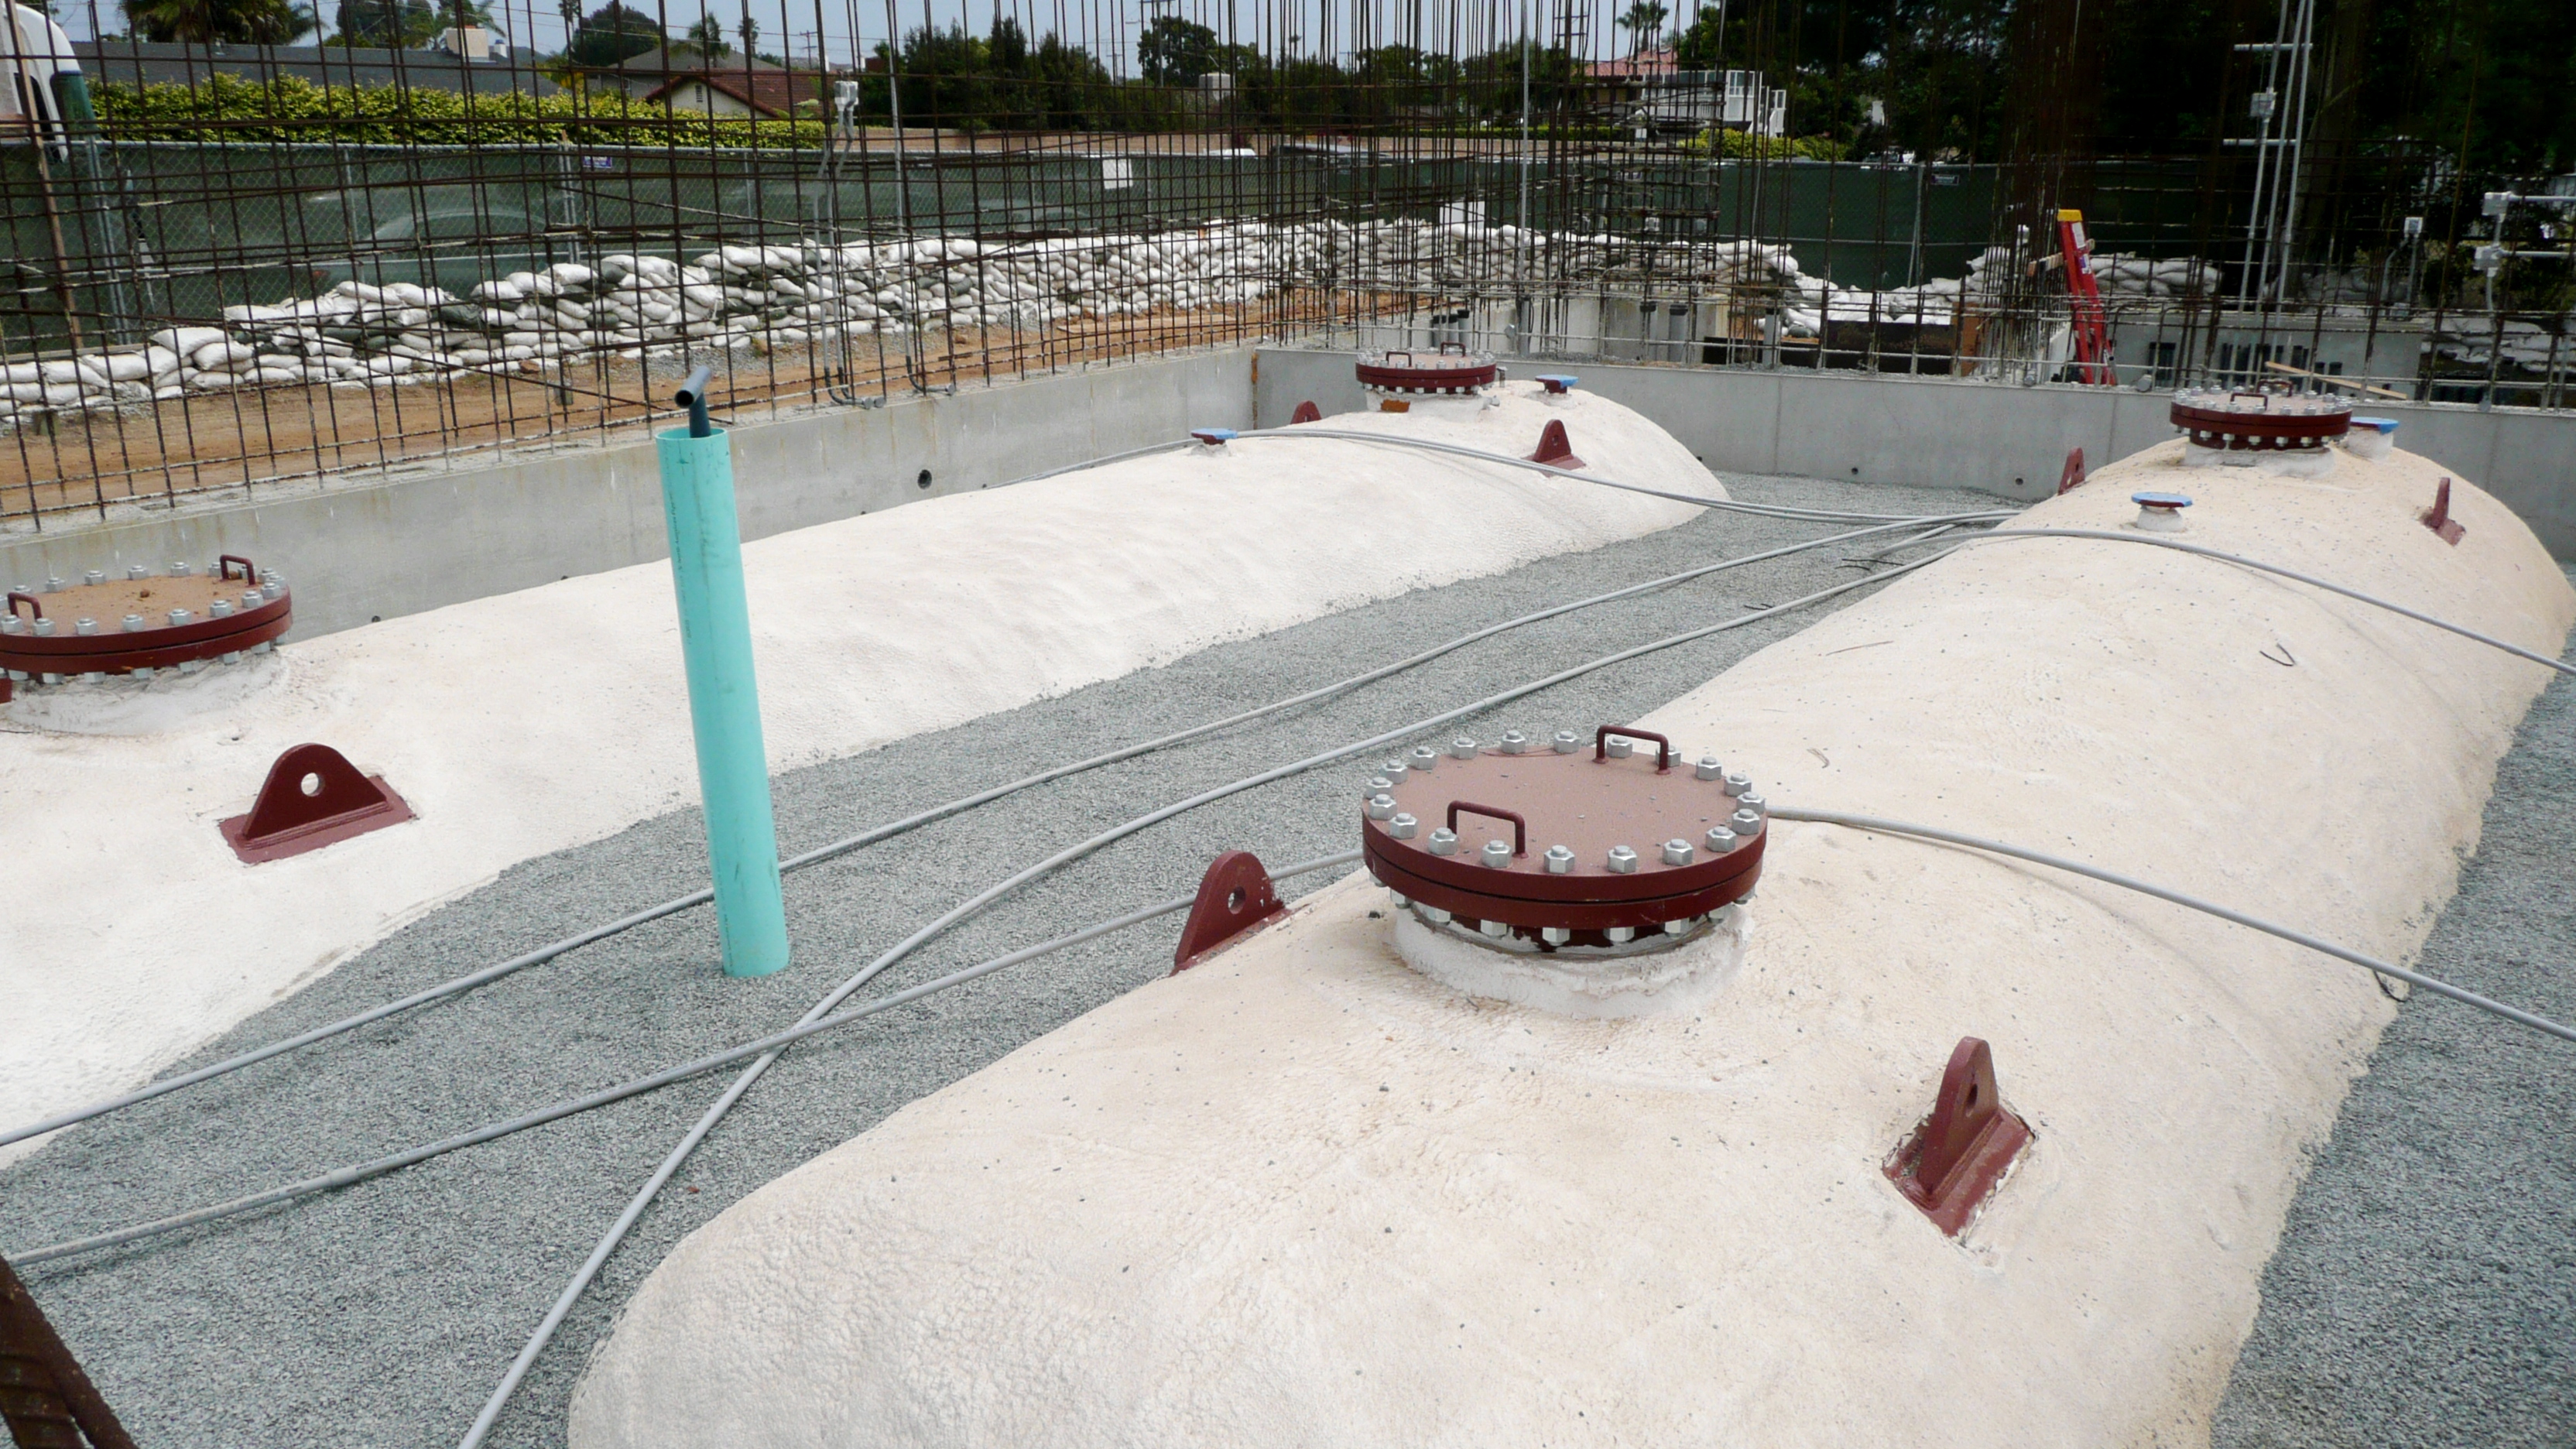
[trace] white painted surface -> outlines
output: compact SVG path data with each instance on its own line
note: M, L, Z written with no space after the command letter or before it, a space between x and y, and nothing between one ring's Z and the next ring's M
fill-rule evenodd
M574 1400L573 1449L684 1445L1913 1445L2154 1445L2202 1443L2298 1178L2393 1007L2365 973L2165 904L1964 850L1781 823L1759 888L1760 932L1733 986L1698 1013L1597 1021L1468 999L1405 968L1390 944L1384 891L1349 879L1226 954L1104 1006L753 1194L683 1242L638 1292ZM2071 853L2405 960L2448 898L2502 752L2545 672L2453 637L2282 581L2151 548L2056 540L1980 545L1770 648L1640 723L1749 769L1776 804L1874 811ZM2189 538L2354 582L2536 649L2557 650L2576 599L2526 529L2476 489L2454 495L2468 537L2453 550L2416 523L2438 469L2406 454L2311 481L2175 468L2176 442L2110 469L2030 522L2116 527L2141 487L2195 492ZM2004 1099L2034 1125L2037 1143L1963 1240L1944 1239L1883 1180L1882 1160L1924 1113L1953 1043L1971 1033L1993 1042Z
M19 1124L122 1089L407 921L517 863L694 803L696 787L669 576L657 562L441 609L292 646L251 674L222 669L149 687L37 696L0 712L0 798L16 902L0 946L0 1122ZM1365 602L1671 526L1696 509L1491 464L1345 442L1246 440L1221 455L1166 454L1007 489L937 499L751 543L745 554L772 769L790 769L964 721ZM220 840L215 822L247 810L275 756L306 740L330 744L404 794L419 820L294 859L245 868ZM1592 397L1568 424L1604 475L1718 496L1716 480L1658 429L1620 406ZM1528 451L1549 417L1518 383L1503 406L1461 422L1353 415L1336 425ZM530 948L583 922L529 922ZM1412 529L1406 548L1378 546L1392 518Z

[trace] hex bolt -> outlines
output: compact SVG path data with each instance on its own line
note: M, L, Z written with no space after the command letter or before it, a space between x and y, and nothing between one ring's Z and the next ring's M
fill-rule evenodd
M1661 857L1664 864L1674 866L1685 866L1692 863L1694 856L1694 848L1686 839L1674 838L1664 843L1661 849Z
M1704 838L1704 847L1713 855L1723 855L1735 849L1739 842L1737 835L1724 825L1710 828Z
M262 584L264 590L271 599L283 596L288 590L287 580L272 571L263 575Z
M191 573L191 567L184 559L171 563L170 576L174 578L190 577Z
M1508 923L1492 920L1481 920L1478 926L1479 932L1490 938L1500 939L1509 935L1512 929Z
M1522 731L1512 730L1504 732L1500 741L1500 748L1503 754L1511 756L1524 754L1528 744L1528 738Z
M1488 868L1508 869L1514 856L1509 842L1493 838L1485 844L1481 852L1481 863Z
M1607 855L1607 868L1615 873L1634 873L1637 868L1639 857L1633 849L1624 845L1611 847Z
M260 590L256 589L246 590L242 597L242 607L246 610L253 610L262 606L265 601Z
M1606 756L1611 759L1626 759L1632 756L1634 749L1634 742L1624 738L1612 738L1606 742Z
M98 634L98 624L95 618L83 617L76 620L75 625L75 634L85 636Z
M1749 810L1738 810L1729 820L1729 826L1737 835L1746 839L1750 839L1759 834L1763 828L1765 818Z
M1410 769L1403 760L1389 760L1380 766L1379 773L1389 780L1401 784Z
M185 625L192 621L193 616L191 611L183 608L168 610L167 622L170 627L177 627Z
M1427 846L1432 854L1442 856L1452 855L1457 851L1458 838L1455 832L1445 827L1433 829L1427 839Z
M0 634L16 634L23 626L22 620L14 613L0 615Z
M1377 776L1370 779L1363 788L1364 799L1373 799L1382 795L1391 795L1395 787L1393 779L1383 776Z
M1705 755L1696 763L1694 771L1696 780L1705 781L1721 779L1724 773L1719 759L1713 755Z
M65 581L58 576L48 576L46 583L46 592L61 592L66 586Z
M1388 820L1389 833L1393 838L1407 840L1415 838L1418 828L1418 820L1410 813L1397 813Z
M127 576L128 581L139 581L149 577L149 572L145 565L139 564L128 565Z
M1622 926L1605 928L1603 934L1613 944L1626 944L1634 940L1636 933L1635 928Z
M1409 766L1415 771L1427 773L1434 769L1439 758L1439 752L1428 746L1420 746L1409 753Z
M210 618L220 618L229 617L233 612L233 606L229 600L218 598L210 603L208 613Z
M1543 854L1544 871L1553 874L1567 874L1573 871L1575 863L1575 854L1570 848L1560 844L1552 846Z
M56 633L57 621L52 618L38 618L33 625L34 634L39 637L50 637Z
M1461 760L1473 759L1476 755L1478 747L1474 740L1462 735L1453 740L1449 752L1453 758Z
M129 671L130 676L136 679L148 680L154 677L155 671L149 667L138 667Z
M1738 808L1767 818L1767 802L1763 796L1755 793L1747 793L1737 799Z
M96 585L104 582L106 577L104 571L98 570L89 570L84 572L84 585Z
M130 613L122 617L121 625L125 632L140 632L146 627L145 622L141 615Z
M1730 796L1741 796L1752 791L1752 783L1748 775L1739 771L1728 771L1723 774L1724 788L1725 793Z
M1426 905L1417 907L1419 915L1428 922L1435 925L1446 924L1452 920L1452 913L1445 909Z
M1393 906L1397 909L1405 909L1411 904L1408 898L1397 892L1390 890L1390 898Z
M1552 746L1555 753L1566 754L1575 752L1580 746L1579 736L1572 730L1559 730L1552 736Z
M1560 927L1542 927L1539 933L1541 940L1552 946L1563 946L1571 940L1571 930Z
M1665 935L1676 936L1687 934L1698 922L1698 917L1675 920L1669 920L1661 923L1661 929Z
M1395 813L1395 803L1392 795L1381 793L1370 797L1365 806L1367 818L1377 821L1386 821L1392 818Z

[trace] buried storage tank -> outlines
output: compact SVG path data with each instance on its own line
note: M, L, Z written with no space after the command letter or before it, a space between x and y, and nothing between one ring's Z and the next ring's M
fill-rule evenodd
M1620 1016L1579 1015L1470 994L1411 968L1397 932L1422 926L1376 881L1353 875L1188 971L1110 1002L757 1191L681 1243L634 1296L573 1400L575 1447L856 1442L917 1445L1748 1443L2137 1443L2204 1440L2292 1192L2394 1005L2366 971L2113 887L1946 845L1775 819L1742 921L1744 957L1712 991ZM1918 821L2078 857L2408 961L2452 888L2499 758L2546 671L2384 611L2165 548L2054 538L1979 544L1781 642L1634 724L1756 779L1775 809L1847 810ZM2184 467L2177 439L2030 511L2028 525L2122 530L2133 490L2190 494L2189 540L2330 577L2554 656L2576 600L2530 532L2483 492L2454 492L2466 539L2450 546L2419 521L2441 469L2403 452L2301 478ZM2005 1107L2031 1136L1955 1238L1911 1202L1888 1174L1966 1038L1990 1043ZM1528 740L1596 722L1504 718Z

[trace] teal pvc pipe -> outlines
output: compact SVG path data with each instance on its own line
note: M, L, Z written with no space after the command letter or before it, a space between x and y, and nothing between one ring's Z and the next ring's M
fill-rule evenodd
M729 441L724 431L693 438L684 427L657 433L666 520L725 974L762 977L787 967L789 955L774 822L758 702Z

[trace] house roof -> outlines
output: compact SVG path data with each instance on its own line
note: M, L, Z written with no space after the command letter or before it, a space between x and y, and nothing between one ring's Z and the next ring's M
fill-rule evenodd
M1631 57L1590 63L1586 70L1591 77L1601 79L1633 79L1674 74L1678 69L1677 56L1672 48L1658 47L1645 50Z
M727 95L759 113L780 118L792 117L796 104L816 98L816 73L789 70L761 62L728 58L712 64L668 65L665 80L642 97L648 102L665 99L680 86L693 80Z

